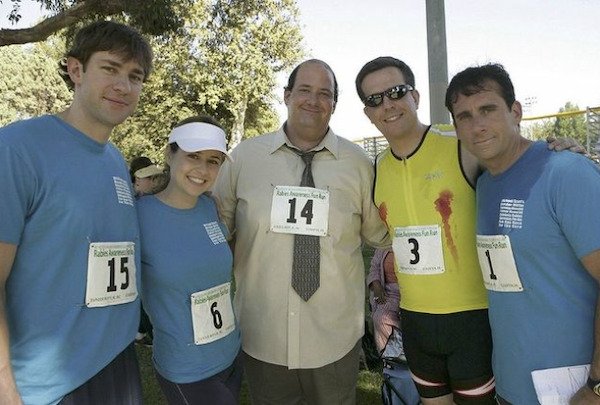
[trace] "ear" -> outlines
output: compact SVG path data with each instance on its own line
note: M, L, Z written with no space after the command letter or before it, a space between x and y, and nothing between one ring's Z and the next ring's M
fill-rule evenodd
M411 96L412 96L414 100L416 105L416 109L420 108L419 107L420 97L420 93L416 89L412 91L411 92Z
M84 71L83 64L77 59L73 57L67 57L67 71L71 80L76 86L81 84Z
M522 117L522 106L520 102L519 101L515 101L512 106L511 109L511 113L515 119L516 120L516 124L520 124Z
M372 119L370 114L369 113L370 110L369 110L367 106L364 106L363 109L364 114L365 114L372 124L373 124L373 119Z
M284 90L284 102L286 106L289 105L289 99L291 95L291 90L288 90L287 88L285 89Z

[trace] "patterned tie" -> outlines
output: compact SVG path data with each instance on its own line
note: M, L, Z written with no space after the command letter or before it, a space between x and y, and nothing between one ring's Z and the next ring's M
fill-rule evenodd
M292 273L292 287L304 301L308 301L320 286L320 241L319 236L296 234L294 240L293 262ZM314 155L320 151L303 152L295 149L291 149L301 157L305 164L300 186L311 187L315 186L313 178L311 166Z

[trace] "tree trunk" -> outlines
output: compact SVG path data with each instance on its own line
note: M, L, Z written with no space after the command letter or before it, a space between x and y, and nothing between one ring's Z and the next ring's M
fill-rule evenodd
M248 100L246 96L245 98L238 102L238 104L232 109L232 113L234 117L234 121L232 127L229 142L229 149L231 150L241 142L244 136L244 125L246 114Z

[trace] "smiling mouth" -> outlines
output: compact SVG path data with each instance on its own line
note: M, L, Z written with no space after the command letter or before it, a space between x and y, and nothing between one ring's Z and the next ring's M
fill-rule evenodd
M403 116L400 114L396 115L394 115L390 117L385 118L383 121L387 123L392 122L394 122L400 119Z
M105 97L105 100L109 101L109 102L123 106L129 106L127 105L129 104L124 101L113 99Z
M204 180L199 178L193 177L188 177L190 176L186 177L193 183L198 185L202 185L206 183L206 180Z

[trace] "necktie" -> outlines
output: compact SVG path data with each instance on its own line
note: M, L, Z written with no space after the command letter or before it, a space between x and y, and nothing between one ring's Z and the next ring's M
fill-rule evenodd
M320 286L320 243L319 236L295 234L294 242L292 276L292 287L304 301L308 301ZM313 187L315 186L312 174L312 162L314 155L320 151L302 152L293 148L292 150L301 157L305 165L301 181L300 186Z

